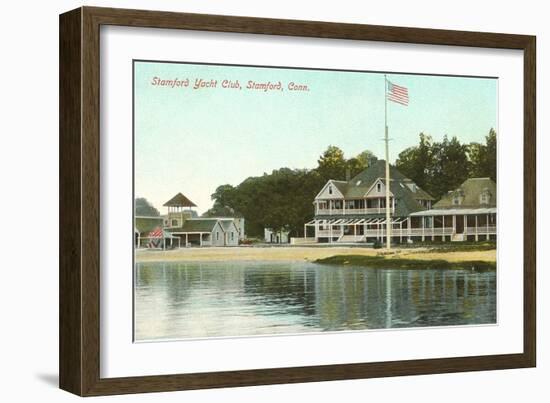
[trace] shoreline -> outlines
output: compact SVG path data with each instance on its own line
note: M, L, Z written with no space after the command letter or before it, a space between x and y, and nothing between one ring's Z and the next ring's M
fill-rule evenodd
M232 261L306 261L324 264L349 264L353 261L355 265L373 264L377 266L389 265L393 267L422 266L432 267L436 264L455 267L474 263L494 267L496 266L496 249L480 250L459 250L455 251L443 250L439 251L428 247L393 249L389 252L382 249L363 248L351 246L343 246L318 248L294 246L258 247L218 247L186 248L162 251L140 249L135 252L135 263L156 262L209 262Z
M323 265L346 266L359 266L378 267L386 269L390 269L394 268L401 269L461 269L484 270L496 270L496 262L472 260L458 261L450 261L442 259L414 259L397 257L373 256L347 255L338 255L318 260L314 262Z

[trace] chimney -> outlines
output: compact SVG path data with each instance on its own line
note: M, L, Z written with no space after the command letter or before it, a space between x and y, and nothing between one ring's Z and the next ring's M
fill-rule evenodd
M350 168L346 168L346 181L349 182L351 178L350 177L351 175Z

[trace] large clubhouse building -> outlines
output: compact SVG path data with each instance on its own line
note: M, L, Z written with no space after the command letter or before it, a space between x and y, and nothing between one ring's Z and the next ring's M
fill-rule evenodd
M390 203L386 207L385 161L379 160L349 181L329 180L314 199L314 219L304 225L305 241L313 241L319 243L367 243L386 240L386 209L390 208L391 224L390 234L393 243L424 241L445 241L486 240L496 238L496 183L488 178L472 178L467 180L457 189L451 191L434 205L434 198L395 168L391 166L389 187Z

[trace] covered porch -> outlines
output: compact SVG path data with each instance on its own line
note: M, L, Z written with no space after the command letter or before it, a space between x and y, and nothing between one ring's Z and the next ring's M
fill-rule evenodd
M180 247L198 246L202 247L203 246L212 246L212 236L211 232L172 232L172 234L180 240Z
M438 209L415 212L410 215L410 236L412 240L453 241L467 241L496 240L497 230L496 208L480 208L478 209Z
M314 219L304 225L304 232L306 239L311 239L321 243L325 242L330 243L336 242L345 243L350 243L373 242L376 240L382 240L386 235L386 219L381 217L373 218L354 218ZM401 242L406 241L409 223L407 217L392 217L392 224L391 235L395 242ZM313 237L307 238L312 233Z

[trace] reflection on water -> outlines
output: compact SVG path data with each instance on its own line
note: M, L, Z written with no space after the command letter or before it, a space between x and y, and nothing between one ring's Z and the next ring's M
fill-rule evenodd
M496 276L494 271L385 269L374 268L326 266L305 262L239 262L179 263L139 263L136 268L135 311L135 337L136 341L200 337L249 335L408 327L496 323Z

